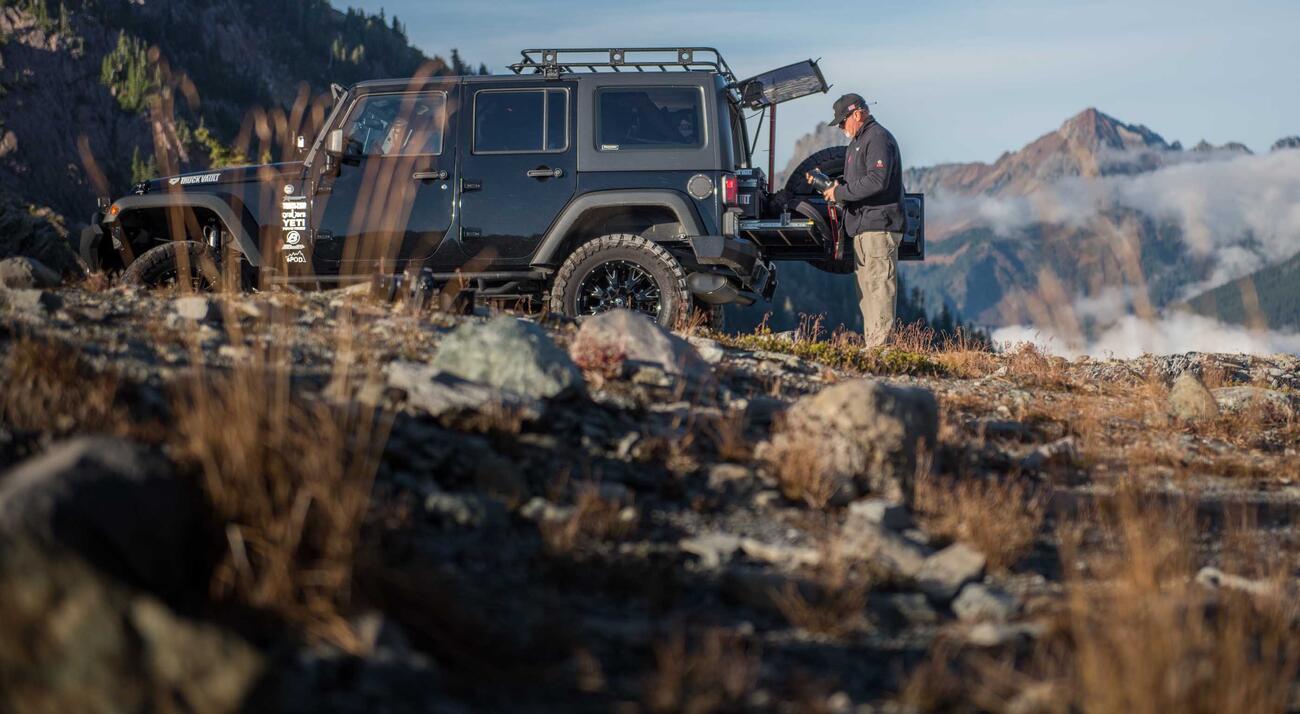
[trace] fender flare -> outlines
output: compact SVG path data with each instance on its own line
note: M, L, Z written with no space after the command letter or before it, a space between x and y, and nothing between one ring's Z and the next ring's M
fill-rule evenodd
M261 267L261 256L257 241L252 237L258 234L258 227L246 210L241 212L242 216L237 214L234 207L217 195L211 194L146 194L124 197L112 204L119 209L116 215L111 214L105 220L106 225L115 222L119 216L130 211L138 210L183 207L200 208L212 211L224 224L234 238L239 249L252 267Z
M609 190L586 193L571 200L543 238L531 262L532 266L543 266L555 263L567 235L577 221L589 210L614 206L649 206L666 208L673 212L687 235L704 235L702 223L690 202L679 192L666 189L646 189L642 190Z

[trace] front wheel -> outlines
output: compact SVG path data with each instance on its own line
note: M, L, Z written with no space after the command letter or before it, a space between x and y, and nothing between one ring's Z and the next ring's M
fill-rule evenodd
M692 307L692 299L686 284L686 272L680 262L661 246L641 236L629 234L613 234L596 238L578 247L564 262L556 274L550 294L550 310L572 317L596 314L615 309L629 309L647 316L664 326L673 327Z
M202 292L214 291L222 282L211 252L205 244L191 241L176 241L162 244L145 252L127 267L121 278L123 284L151 288L174 286L187 283L192 289Z

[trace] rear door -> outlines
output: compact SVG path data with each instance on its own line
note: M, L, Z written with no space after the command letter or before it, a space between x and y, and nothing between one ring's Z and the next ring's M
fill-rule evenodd
M469 145L462 148L460 245L463 255L477 266L525 266L544 234L575 193L577 163L573 135L576 89L575 82L548 82L544 84L533 82L468 84L460 134Z
M452 221L454 204L455 132L447 130L456 116L458 86L453 82L412 91L374 92L358 96L344 117L345 153L334 176L322 175L312 207L317 231L313 259L318 273L338 273L342 278L403 270L410 262L421 264L439 248Z

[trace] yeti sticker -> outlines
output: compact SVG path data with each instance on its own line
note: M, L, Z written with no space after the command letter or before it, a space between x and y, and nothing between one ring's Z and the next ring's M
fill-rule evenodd
M285 196L282 200L282 217L281 221L284 240L282 248L287 263L306 263L304 237L307 227L308 202L306 197L295 196L293 186L286 185L284 189Z

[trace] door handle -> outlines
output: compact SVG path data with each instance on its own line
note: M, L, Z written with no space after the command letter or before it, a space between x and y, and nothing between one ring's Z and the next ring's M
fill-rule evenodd
M546 167L540 167L540 168L526 171L526 175L531 178L559 178L563 176L564 172L562 168L551 169Z
M445 180L449 178L449 172L446 170L438 170L434 171L420 171L413 173L413 179L418 181L429 180Z

